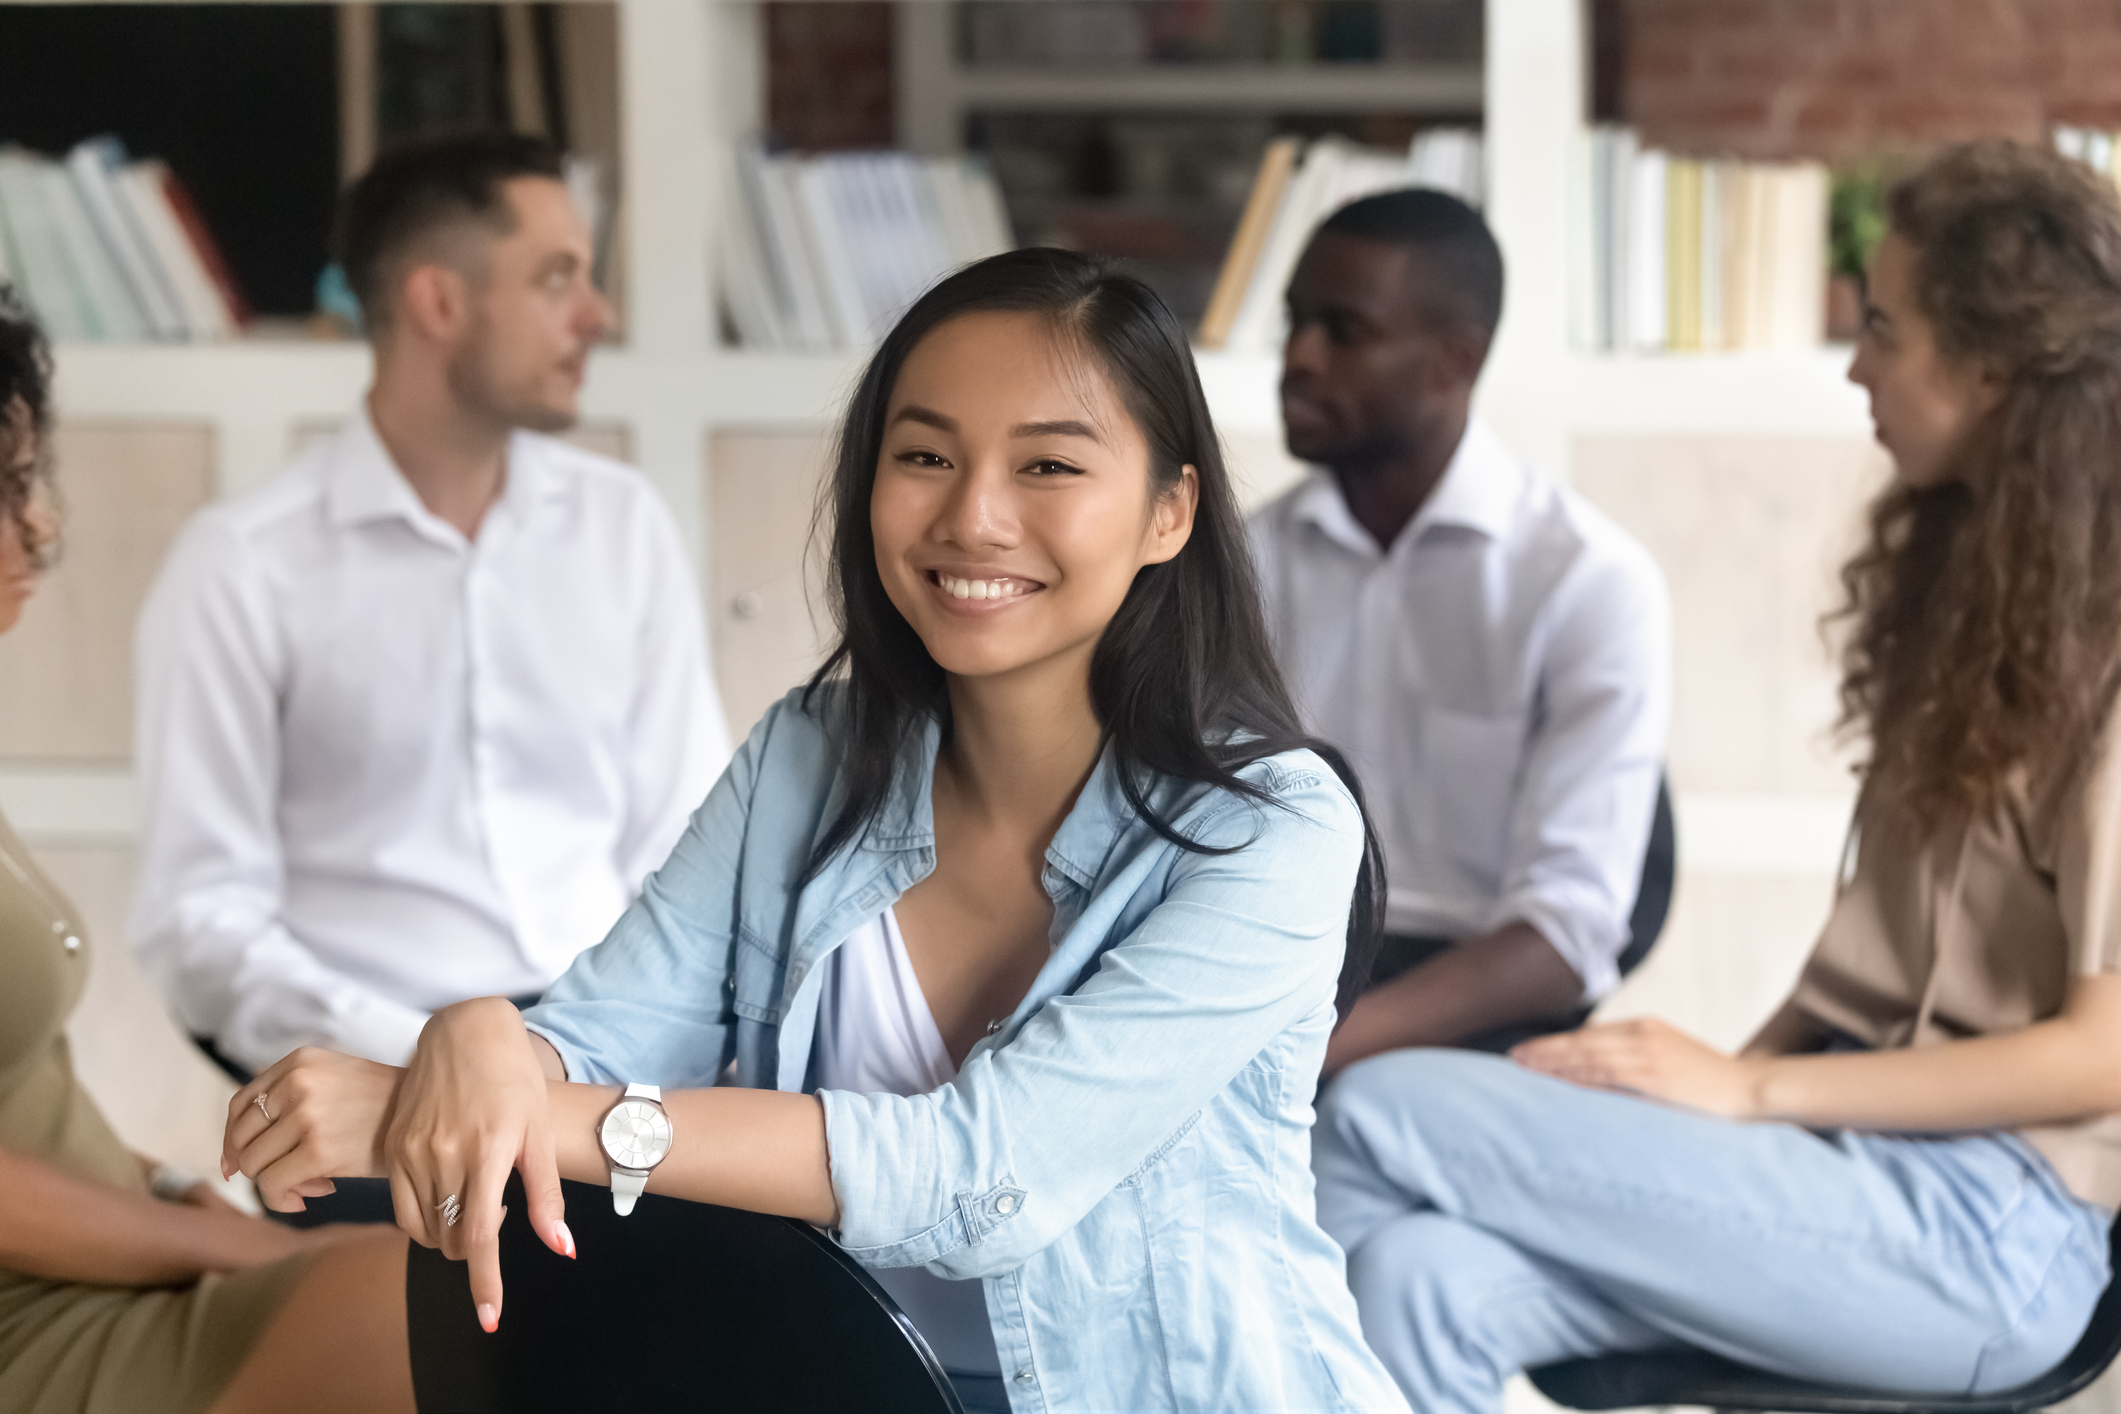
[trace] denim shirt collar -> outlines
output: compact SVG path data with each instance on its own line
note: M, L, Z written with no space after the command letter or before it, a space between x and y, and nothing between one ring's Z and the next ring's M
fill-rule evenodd
M834 951L859 924L888 907L933 871L935 862L932 782L941 739L940 723L932 718L913 734L901 753L888 794L862 837L806 887L796 909L796 948L787 973L788 990L779 1021L777 1087L789 1091L805 1088L825 967ZM1108 741L1046 852L1043 883L1055 906L1051 941L1057 947L1074 922L1133 814L1121 790L1113 749ZM1077 968L1058 974L1049 961L1014 1012L972 1050L1002 1044L1045 1000L1074 983Z
M1121 787L1113 746L1107 741L1077 798L1044 854L1048 865L1080 889L1089 890L1132 814ZM931 788L942 735L939 722L930 718L901 754L890 791L859 847L882 854L933 850L935 834Z

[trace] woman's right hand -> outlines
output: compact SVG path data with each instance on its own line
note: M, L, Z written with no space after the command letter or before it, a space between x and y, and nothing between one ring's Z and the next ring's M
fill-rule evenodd
M415 1240L470 1264L470 1284L480 1322L489 1332L497 1328L502 1294L498 1254L503 1191L510 1169L521 1170L533 1228L553 1252L574 1257L574 1241L565 1223L545 1075L517 1009L503 998L481 998L444 1008L428 1021L401 1086L384 1145L398 1224ZM462 1205L459 1222L448 1225L442 1210L452 1196Z

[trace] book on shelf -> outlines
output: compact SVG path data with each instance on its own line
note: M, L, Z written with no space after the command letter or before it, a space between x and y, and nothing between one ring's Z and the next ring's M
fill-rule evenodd
M1336 209L1362 197L1398 188L1429 187L1446 190L1478 206L1483 196L1483 150L1480 135L1467 130L1439 129L1420 132L1404 152L1363 147L1337 136L1322 137L1303 147L1294 137L1277 139L1264 150L1242 218L1224 260L1197 337L1201 348L1251 352L1268 352L1281 342L1285 321L1284 298L1289 279L1313 233Z
M1814 347L1823 341L1828 272L1828 173L1819 163L1769 164L1691 159L1643 147L1627 128L1601 127L1584 134L1573 168L1571 324L1575 342L1593 349L1695 351Z
M748 143L722 160L724 222L718 246L723 307L742 347L793 350L860 347L877 341L915 298L948 271L1014 246L998 189L984 164L969 158L934 159L901 152L851 152L810 156L771 154Z
M104 137L81 143L60 161L15 148L0 149L0 271L12 282L55 341L123 342L226 338L249 318L225 261L181 182L158 161L130 162L117 139Z

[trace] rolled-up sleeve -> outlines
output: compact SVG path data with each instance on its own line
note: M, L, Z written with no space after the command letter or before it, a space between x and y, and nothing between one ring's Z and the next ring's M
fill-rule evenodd
M1538 688L1537 713L1511 815L1509 855L1501 892L1488 921L1492 929L1518 920L1533 926L1583 979L1585 1003L1595 1002L1616 987L1655 807L1671 711L1671 608L1663 577L1646 553L1631 545L1611 546L1583 563L1558 595Z
M1362 844L1361 818L1338 780L1320 763L1280 775L1273 788L1283 808L1223 798L1180 827L1201 843L1238 849L1228 854L1153 851L1138 867L1169 870L1160 902L1102 958L1081 987L1045 1002L1004 1046L976 1053L952 1083L927 1095L904 1097L823 1091L832 1178L841 1207L840 1242L858 1261L877 1267L923 1265L945 1277L968 1279L1013 1269L1066 1232L1175 1134L1283 1031L1332 1003ZM1098 896L1128 897L1150 880L1102 879Z

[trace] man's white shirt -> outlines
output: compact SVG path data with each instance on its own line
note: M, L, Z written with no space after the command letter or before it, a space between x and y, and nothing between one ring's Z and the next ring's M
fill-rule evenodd
M1583 499L1519 463L1475 420L1429 499L1387 550L1351 514L1335 480L1322 470L1254 515L1250 526L1276 649L1309 730L1342 749L1362 780L1386 860L1388 932L1465 939L1518 920L1533 925L1582 977L1588 1002L1616 985L1662 771L1671 700L1670 600L1660 571L1642 547Z
M183 532L144 607L138 628L136 756L145 819L132 941L188 1026L242 1064L260 1069L299 1044L321 1044L393 1064L405 1061L429 1012L472 995L537 993L607 930L672 846L730 755L727 727L708 679L698 593L669 514L639 472L545 437L519 432L510 440L505 488L472 541L424 508L362 411L265 487L203 510Z

